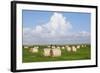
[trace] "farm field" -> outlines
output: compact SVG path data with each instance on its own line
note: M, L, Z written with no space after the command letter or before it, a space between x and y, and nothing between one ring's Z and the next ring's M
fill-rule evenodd
M22 53L22 59L23 63L36 62L42 62L55 61L67 61L78 60L82 60L91 59L91 49L90 45L88 45L85 47L80 47L79 50L78 48L76 52L70 51L70 52L65 49L67 48L61 49L60 47L61 52L61 56L56 57L48 56L44 56L43 53L44 52L43 49L48 46L46 45L39 45L39 48L37 53L34 53L30 52L30 48L33 46L29 46L28 48L24 48L23 46ZM36 46L35 44L34 46ZM57 46L59 46L58 44ZM71 44L70 46L72 46Z

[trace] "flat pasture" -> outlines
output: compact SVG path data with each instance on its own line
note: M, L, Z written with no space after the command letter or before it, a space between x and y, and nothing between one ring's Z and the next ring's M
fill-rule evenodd
M37 46L35 45L33 46L30 46L26 48L23 47L22 50L22 59L23 63L38 62L43 62L58 61L67 61L80 60L84 60L91 59L91 49L90 45L85 45L87 46L82 47L83 45L79 47L81 48L78 48L76 52L70 51L71 52L67 51L67 48L61 49L61 46L60 48L61 52L61 56L56 57L48 56L44 56L43 53L44 52L43 49L49 45L39 45L38 51L39 52L35 53L30 52L30 48L34 47L35 46ZM70 47L72 46L74 45L70 45ZM58 44L57 46L59 46ZM63 46L65 46L64 44Z

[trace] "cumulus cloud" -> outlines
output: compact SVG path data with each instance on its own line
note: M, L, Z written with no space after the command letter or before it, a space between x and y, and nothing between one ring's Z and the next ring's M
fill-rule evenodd
M65 35L68 31L68 30L72 28L72 26L69 21L67 21L65 17L60 13L56 13L56 11L51 17L49 22L45 24L41 25L37 25L34 29L32 29L33 34L36 33L37 33L38 36L39 34L44 33L40 36L43 37L45 37L43 38L48 37L57 37L59 35L60 36ZM44 35L43 36L43 34L44 34Z
M26 29L24 26L23 31L23 43L25 44L29 43L27 44L32 44L41 43L39 44L44 43L59 43L57 42L62 43L66 43L72 40L72 37L74 41L73 42L76 40L79 40L80 37L86 37L90 36L89 32L83 31L77 33L73 33L69 32L72 28L73 30L72 24L68 21L66 17L62 16L64 15L60 13L56 13L56 11L51 17L49 21L50 22L48 22L44 24L38 25L37 23L37 26L29 28L27 27Z
M66 34L67 31L72 28L72 27L69 21L67 21L65 17L60 13L54 13L51 18L49 22L45 25L44 24L45 29L46 27L47 29L51 35L55 35L59 34L62 35Z

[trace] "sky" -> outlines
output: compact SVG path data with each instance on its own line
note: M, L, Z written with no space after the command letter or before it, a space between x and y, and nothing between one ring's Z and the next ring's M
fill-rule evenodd
M27 10L23 10L22 12L22 16L23 32L23 44L27 45L40 44L77 44L88 43L89 45L90 41L90 37L91 37L90 33L91 33L90 29L91 25L90 21L91 19L91 15L90 13L86 13L72 12L57 12L45 11L41 11Z

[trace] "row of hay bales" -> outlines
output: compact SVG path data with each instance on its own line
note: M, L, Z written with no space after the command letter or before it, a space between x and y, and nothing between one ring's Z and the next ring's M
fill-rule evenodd
M86 47L86 45L80 45L68 46L69 45L63 46L49 46L51 45L48 46L44 48L43 49L43 55L45 56L49 56L56 57L61 56L62 52L60 51L65 49L69 52L78 52L76 51L82 47ZM29 49L30 52L34 53L38 53L39 50L39 46L34 46L34 47ZM29 47L25 47L23 48L27 48Z

